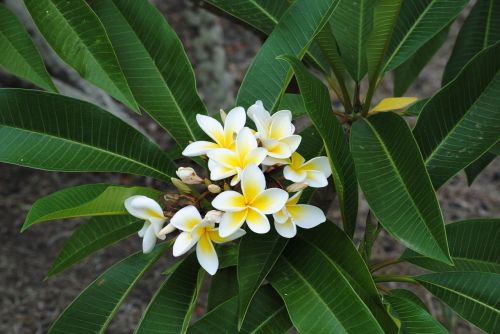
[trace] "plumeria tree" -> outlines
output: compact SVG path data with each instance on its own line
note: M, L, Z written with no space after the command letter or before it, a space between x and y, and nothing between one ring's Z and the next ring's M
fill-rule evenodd
M197 93L194 74L178 37L160 13L146 0L23 0L35 24L51 48L84 79L102 89L132 112L149 114L178 144L165 151L130 124L97 106L59 93L26 29L8 8L0 4L0 66L42 89L0 89L0 161L45 170L72 172L113 172L155 178L164 184L158 188L104 184L88 184L60 190L35 202L21 230L42 222L73 217L92 217L71 234L47 275L51 277L99 250L127 237L142 237L142 249L131 250L126 258L107 269L72 302L52 325L50 333L102 333L137 282L159 258L171 252L177 260L164 271L165 280L151 300L137 326L137 333L286 333L292 328L301 333L444 333L448 330L430 314L424 303L410 289L394 289L387 282L402 282L425 288L461 316L487 333L500 333L500 221L496 217L445 223L435 192L464 169L470 183L499 153L500 115L500 1L477 0L462 27L444 71L441 90L420 99L402 96L447 37L449 26L468 4L468 0L205 0L202 5L246 23L265 36L265 41L246 73L233 106L210 115ZM375 262L370 253L382 229L407 248L399 257ZM335 192L341 220L331 222L316 202ZM210 281L206 313L196 320L191 317L204 281ZM393 73L394 95L374 102L375 92L389 73ZM403 261L422 268L422 274L414 276L390 266ZM358 213L359 187L370 207L367 218ZM390 274L378 274L383 267Z

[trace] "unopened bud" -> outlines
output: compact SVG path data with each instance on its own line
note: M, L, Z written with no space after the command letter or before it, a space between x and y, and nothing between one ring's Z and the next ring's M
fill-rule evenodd
M222 122L225 122L225 120L227 116L227 115L223 109L220 109L220 115Z
M286 188L287 193L288 192L298 192L306 188L307 186L307 184L305 183L294 183L290 185Z
M191 188L185 183L184 183L179 179L172 177L171 180L172 184L177 188L180 193L185 194L191 194L192 192Z
M216 224L220 223L223 213L223 212L216 210L212 210L208 211L203 219L203 221L211 224Z
M173 224L168 224L160 230L158 234L158 236L161 236L166 235L172 232L176 229L174 225L173 227Z
M222 189L221 188L221 187L215 184L209 184L207 188L210 193L216 194L220 193Z
M177 171L176 172L177 176L179 177L181 181L187 184L200 184L204 182L202 178L198 176L193 168L189 167L179 167Z

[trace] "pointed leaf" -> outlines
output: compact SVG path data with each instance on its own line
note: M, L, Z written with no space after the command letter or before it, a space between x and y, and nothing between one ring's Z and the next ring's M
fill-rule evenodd
M464 169L467 177L468 185L471 186L474 181L479 174L497 157L494 153L486 152L481 156Z
M353 235L356 223L358 204L358 187L354 169L354 163L350 154L349 149L342 125L340 123L333 114L328 91L321 81L308 72L304 66L296 59L289 57L282 57L289 62L293 69L303 97L307 113L320 135L323 139L325 148L330 161L331 170L339 200L343 221L344 230L350 235Z
M193 312L204 275L204 271L201 270L194 253L192 254L182 261L182 262L168 278L158 290L145 311L134 333L157 333L182 334L186 333Z
M102 89L121 102L125 104L135 111L139 110L131 93L104 28L95 14L83 0L68 1L64 0L23 0L38 28L46 40L58 55L84 78Z
M161 14L148 0L119 1L115 0L100 0L89 2L102 22L108 34L117 55L118 60L128 81L133 94L140 106L166 130L168 131L181 147L187 146L190 141L195 141L203 136L203 132L196 122L196 114L207 114L206 109L197 93L194 73L180 40Z
M500 328L500 275L492 273L468 272L444 272L440 273L430 274L416 277L417 281L433 294L444 302L461 316L488 333L496 333Z
M306 110L304 105L304 101L301 95L297 94L285 94L282 98L279 105L279 110L291 110L293 119L296 119L306 115Z
M327 22L338 3L338 0L296 0L283 15L277 26L269 36L254 60L246 74L238 93L237 105L248 107L257 100L262 100L264 105L270 110L274 110L278 105L279 101L291 78L292 74L288 65L276 59L277 56L285 54L294 56L301 59L317 34Z
M381 101L374 107L370 110L370 113L382 112L387 111L391 111L403 109L416 102L418 98L412 97L395 97L393 98L386 98Z
M474 219L461 221L446 225L446 228L451 255L455 266L450 266L428 258L418 254L410 250L406 250L401 257L404 260L424 268L434 271L472 271L491 272L500 274L500 242L500 219L490 219Z
M425 169L421 155L409 128L405 121L399 116L393 113L382 113L371 117L355 122L351 131L351 149L355 163L359 183L374 214L382 226L397 239L408 247L425 255L450 264L450 260L442 214L428 174Z
M105 171L127 173L152 177L169 182L176 169L174 164L159 147L134 128L108 112L92 104L68 97L36 91L17 89L0 89L0 161L35 168L57 171Z
M6 7L0 3L0 48L2 51L0 54L0 65L13 74L27 80L48 91L56 92L57 90L47 72L40 54L24 27L17 17Z
M137 253L115 264L102 274L79 295L54 322L49 330L50 334L62 333L60 334L75 333L89 334L92 333L104 333L110 322L121 304L142 276L165 252L172 245L171 241L157 246L150 254Z
M130 216L111 216L109 217L96 217L92 218L86 223L78 227L66 242L48 272L47 276L53 276L94 253L130 236L136 234L145 222Z
M413 132L418 143L434 186L437 189L462 169L466 167L490 149L499 140L500 128L500 115L498 107L500 103L500 61L500 41L477 54L467 65L454 80L440 90L426 103Z
M23 231L35 224L46 221L60 219L87 216L122 215L128 214L124 206L125 199L135 195L142 195L150 197L156 200L161 195L160 191L154 189L143 187L133 187L115 186L107 184L88 184L64 189L53 193L36 201L31 208L23 225L22 230Z
M237 273L235 265L234 267L230 267L219 269L216 275L212 277L208 296L207 307L207 312L209 312L218 306L222 304L233 297L237 296L238 292L238 288Z

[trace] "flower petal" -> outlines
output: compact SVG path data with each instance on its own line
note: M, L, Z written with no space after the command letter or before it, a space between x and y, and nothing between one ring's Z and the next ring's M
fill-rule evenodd
M291 111L287 110L281 110L274 113L271 117L270 138L277 139L279 140L285 137L287 137L293 134L292 130L293 130L291 121L292 117Z
M211 240L216 243L223 243L231 241L239 238L246 234L246 231L242 229L239 229L235 232L227 237L224 238L220 237L219 231L218 227L217 229L212 229L212 230L208 232Z
M299 146L301 142L302 137L299 135L291 135L280 140L281 142L286 144L288 145L290 150L292 153L296 151Z
M267 154L271 157L281 159L285 159L290 157L292 153L288 145L279 141L271 139L272 140L266 139L265 138L262 142L264 148L267 149Z
M235 168L230 168L220 164L211 159L209 159L208 163L208 167L210 171L210 179L214 181L216 181L224 179L229 177L235 174L236 172Z
M280 223L275 222L274 225L277 232L282 236L286 238L292 238L296 235L297 231L296 227L292 220L293 219L288 218L285 222L280 224Z
M156 243L156 239L157 239L153 229L150 225L145 232L144 235L142 245L144 254L150 253L153 249Z
M243 164L242 168L244 168L249 164L254 163L252 164L258 165L262 163L266 157L268 153L266 149L262 147L259 147L252 150L246 155L244 161L243 159Z
M246 219L247 224L250 229L251 230L256 233L261 234L267 233L270 229L270 224L268 218L262 213L257 210L250 208L249 207L248 212Z
M279 159L267 156L262 163L262 164L266 166L279 165L285 165L290 164L290 159Z
M148 228L150 224L149 222L145 222L143 226L138 232L138 236L142 238L144 237L145 233Z
M295 167L294 168L294 169L298 169L304 164L305 160L302 155L301 156L298 152L294 152L291 157L291 166Z
M238 166L239 166L239 160L237 154L233 151L228 149L222 148L218 148L220 149L216 149L210 150L207 154L207 155L210 159L215 161L217 163L229 168L234 168Z
M288 199L286 204L287 206L292 205L296 205L300 199L301 195L302 195L302 191L296 192L293 196Z
M222 125L215 119L209 116L197 114L196 119L201 129L220 146L224 148L224 131Z
M190 205L181 209L174 214L170 221L171 224L180 230L187 232L191 232L195 227L201 223L202 218L197 208L192 205Z
M198 238L193 236L190 232L181 232L177 237L174 243L173 248L173 256L177 257L182 255L186 253L188 251L195 245L198 240Z
M284 208L273 214L273 218L275 222L281 224L287 221L289 217L289 215L286 209L287 208Z
M160 236L164 236L176 230L176 227L172 224L168 224L160 230L159 235Z
M303 170L310 171L321 171L325 176L327 179L331 174L331 170L329 162L327 157L322 156L320 157L316 157L310 160L303 165L301 169Z
M304 182L307 183L310 187L319 188L324 187L328 185L328 181L324 174L322 172L318 171L307 171L307 176Z
M245 111L243 107L235 107L228 113L224 121L224 125L225 145L227 148L233 142L234 138L234 134L237 134L244 126L246 122L246 116Z
M218 258L214 246L206 233L201 236L198 242L196 250L197 259L200 264L210 275L214 275L217 271L219 264Z
M229 190L221 193L216 196L212 201L212 205L215 209L227 212L237 212L246 209L246 204L243 195L235 191Z
M292 165L288 165L284 167L283 172L284 178L293 182L298 183L304 182L307 176L307 172L304 171L299 169L295 169Z
M249 117L255 124L258 132L260 136L267 136L268 129L270 125L271 119L270 113L264 108L262 101L259 100L253 105L248 108L247 113Z
M138 218L146 220L156 219L165 221L166 219L163 214L163 210L157 202L150 198L142 195L136 195L130 197L125 200L124 205L127 211L132 215Z
M247 209L237 212L228 212L224 213L219 226L219 235L222 239L228 237L237 231L243 224L247 216Z
M241 182L242 192L247 204L250 203L261 193L265 190L266 184L265 177L262 171L254 164L249 164L242 173L241 178Z
M258 147L257 141L252 131L248 128L242 128L238 133L236 140L236 148L239 157L239 161L244 161L249 153L254 149Z
M249 205L250 206L257 209L265 214L270 214L275 213L283 208L285 204L288 199L288 193L282 189L274 188L269 188L264 191L257 196Z
M326 217L322 210L314 206L305 204L295 205L287 206L287 210L297 226L304 228L312 228L326 221Z
M196 156L203 155L207 154L210 150L215 149L220 147L218 144L206 141L195 141L187 146L182 153L182 155L190 157Z

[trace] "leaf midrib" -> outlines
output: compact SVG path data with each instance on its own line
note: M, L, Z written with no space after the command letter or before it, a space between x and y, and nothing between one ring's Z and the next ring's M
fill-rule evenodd
M494 0L489 0L489 4L487 17L485 29L485 33L483 43L483 49L487 47L488 46L489 36L491 25L491 20L493 9Z

